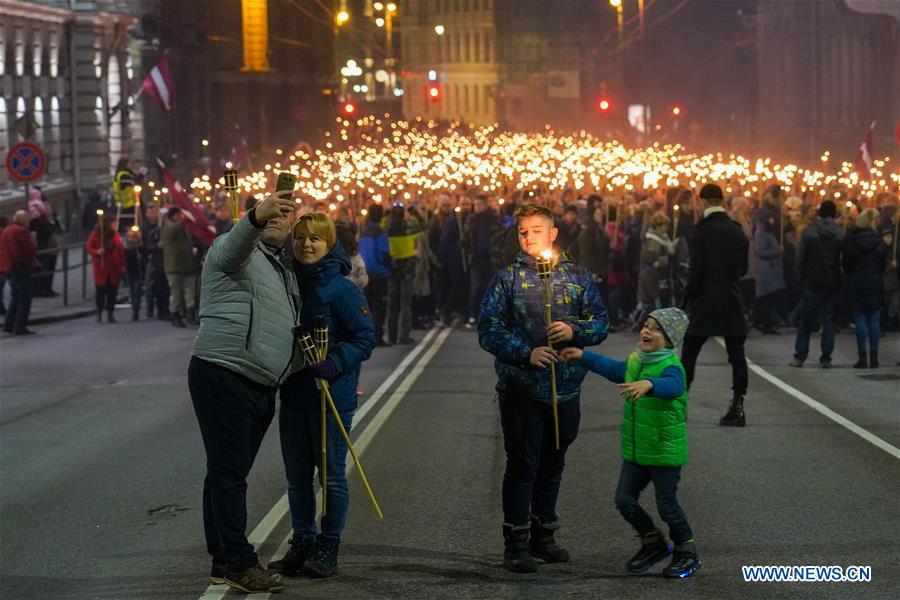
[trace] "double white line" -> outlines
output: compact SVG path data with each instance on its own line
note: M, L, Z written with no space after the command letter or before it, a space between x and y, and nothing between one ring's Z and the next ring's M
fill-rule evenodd
M354 416L354 421L359 424L378 404L382 396L392 387L394 383L421 354L420 358L359 435L353 445L360 457L382 427L452 332L452 328L445 328L436 336L436 329L429 330L423 338L381 384ZM275 504L248 537L248 541L257 548L269 538L278 524L286 515L289 509L287 496L285 493ZM222 600L230 588L225 584L209 586L199 600ZM276 556L281 556L287 551L290 532L276 552ZM270 596L270 594L252 594L253 598L261 600ZM351 461L347 468L348 474L355 467ZM316 496L320 501L321 492Z

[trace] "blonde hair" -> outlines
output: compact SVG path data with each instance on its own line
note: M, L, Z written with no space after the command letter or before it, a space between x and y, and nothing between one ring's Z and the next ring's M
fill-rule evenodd
M879 214L877 210L873 209L864 210L856 219L855 223L856 229L875 229L878 222Z
M296 220L293 226L292 231L296 237L297 230L303 225L312 234L321 237L326 243L329 250L331 250L335 244L337 236L334 223L328 215L314 212L310 212L302 215Z

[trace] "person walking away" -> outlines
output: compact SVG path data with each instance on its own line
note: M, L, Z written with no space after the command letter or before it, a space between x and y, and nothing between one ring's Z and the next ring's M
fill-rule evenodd
M847 237L843 254L843 267L848 279L848 297L854 323L858 354L858 361L852 366L858 368L879 368L878 356L881 333L880 320L885 298L883 277L888 261L888 248L876 231L878 214L873 208L862 212L856 219L855 228Z
M757 220L754 232L754 241L753 246L756 280L754 306L754 318L755 326L764 334L779 334L774 325L774 311L779 298L784 292L785 288L783 268L783 252L778 240L775 228L776 220L770 215L769 211L763 211Z
M129 285L130 299L132 307L132 321L139 321L143 292L143 286L144 276L142 238L140 231L132 227L126 233L124 253L127 279Z
M733 394L729 409L719 422L723 426L745 427L744 401L748 386L748 369L744 349L746 334L746 320L738 282L748 271L749 242L739 224L728 217L724 207L724 194L718 185L710 183L701 187L700 198L704 210L703 217L693 229L689 243L690 253L690 269L684 303L691 320L684 341L681 360L684 367L688 391L693 381L697 359L704 344L711 336L723 336L732 373L732 386Z
M281 407L279 417L281 446L286 475L293 536L290 549L282 559L269 564L268 568L289 577L302 573L319 578L332 576L337 572L339 548L349 509L349 493L346 476L347 447L333 414L326 406L326 510L317 529L316 518L315 470L322 476L322 407L317 380L327 381L343 427L349 432L357 406L357 387L362 363L369 358L375 346L374 328L363 293L346 277L351 271L350 259L336 238L335 225L327 215L307 212L294 225L294 267L301 295L300 323L303 330L311 335L317 326L327 325L329 333L327 354L323 360L291 375L280 388Z
M641 539L641 548L625 565L629 573L645 573L657 562L672 554L671 564L663 569L663 575L670 578L690 577L701 566L691 528L676 495L683 465L687 462L687 395L684 370L678 358L676 349L687 329L688 317L678 308L665 308L652 311L642 326L638 348L624 361L617 361L600 354L572 347L562 349L560 356L562 362L579 364L615 383L625 398L623 419L620 432L622 465L615 497L616 506L623 517L635 530ZM638 501L640 493L652 481L660 517L668 526L674 549Z
M102 313L106 310L108 323L116 322L114 311L118 295L118 287L121 282L122 272L126 265L124 249L120 235L115 229L115 219L113 215L103 215L98 221L94 230L86 243L86 252L91 255L93 276L95 285L95 295L97 310L97 323L102 322Z
M162 245L164 269L170 292L169 305L173 327L183 327L196 324L196 266L191 239L184 226L184 217L178 207L173 206L169 208L161 226L160 238Z
M388 337L391 344L410 344L414 342L410 336L412 325L412 297L415 268L415 250L417 239L423 234L424 224L413 215L407 217L405 203L397 202L391 209L387 228L392 266L391 274L388 280Z
M504 568L514 572L535 572L538 567L535 557L547 562L566 562L570 554L556 543L555 534L560 527L557 503L567 450L577 436L580 423L580 391L587 370L581 366L559 364L555 366L559 440L557 445L551 387L551 364L557 363L557 349L570 346L583 347L601 343L607 337L608 319L599 291L587 269L575 264L564 254L551 263L552 309L551 323L546 323L543 284L539 277L537 259L543 251L551 249L558 233L551 212L545 207L531 203L522 205L516 213L521 252L513 263L495 274L482 303L478 325L479 345L493 355L506 459L502 488L504 551Z
M372 313L375 330L376 346L380 347L392 345L384 340L384 326L387 316L387 298L388 282L391 271L391 265L390 246L388 236L381 226L381 222L383 218L383 208L376 203L369 206L365 224L359 238L359 252L364 261L369 280L365 290L366 299Z
M12 223L3 229L0 239L0 271L10 287L10 300L5 317L3 331L8 334L17 335L28 335L36 333L27 327L33 295L33 273L41 267L36 254L36 243L29 230L30 217L28 212L21 210L14 212Z
M465 241L464 246L467 250L467 262L469 266L469 318L466 324L466 329L474 329L481 303L490 280L496 270L492 242L500 227L499 221L496 213L488 204L488 196L480 195L474 199L472 213L464 226Z
M275 411L275 393L290 373L303 367L301 352L294 352L294 327L298 324L299 296L294 274L280 262L281 247L289 235L294 204L290 192L281 192L279 196L269 195L246 213L229 232L214 240L203 266L200 323L188 369L188 384L206 455L206 473L203 484L203 523L207 549L212 559L210 580L246 593L283 591L285 586L279 575L261 568L255 549L247 540L247 479Z
M809 353L809 339L817 321L821 328L821 355L819 361L821 368L831 368L834 345L834 319L837 297L841 290L841 255L844 242L844 231L835 221L837 210L835 203L827 199L819 205L818 219L804 229L797 245L797 261L798 273L803 289L800 301L794 312L798 328L795 340L794 356L789 365L797 368L802 367Z

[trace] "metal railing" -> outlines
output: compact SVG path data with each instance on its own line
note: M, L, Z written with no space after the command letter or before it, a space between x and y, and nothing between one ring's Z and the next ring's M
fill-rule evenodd
M69 305L69 272L81 269L81 300L87 300L87 270L92 261L92 257L86 250L84 241L38 250L37 256L61 255L62 266L51 270L42 270L34 272L33 277L37 279L48 276L52 278L58 273L62 273L62 300L64 308ZM71 264L71 250L80 249L80 262L74 265ZM51 290L55 279L51 279ZM59 263L59 257L56 262Z

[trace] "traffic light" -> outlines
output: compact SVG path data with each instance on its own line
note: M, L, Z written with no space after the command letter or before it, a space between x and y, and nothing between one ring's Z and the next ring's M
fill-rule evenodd
M674 117L678 117L681 115L682 111L681 107L678 105L676 105L672 107L672 114Z
M427 92L427 97L429 101L434 102L439 102L441 95L441 90L439 85L435 83L431 83L428 87Z
M345 115L352 115L355 113L356 109L355 105L351 101L347 101L342 104L342 109Z
M609 112L612 106L610 101L606 97L601 97L597 104L597 108L600 113L605 114Z

